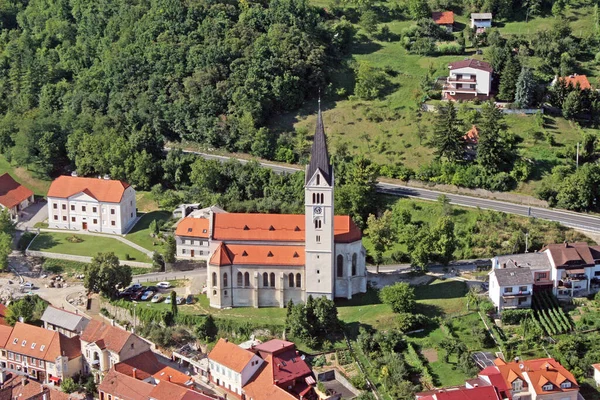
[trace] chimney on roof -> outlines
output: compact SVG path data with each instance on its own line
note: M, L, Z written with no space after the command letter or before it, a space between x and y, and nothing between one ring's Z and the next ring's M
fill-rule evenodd
M226 338L223 340L227 343L228 342L228 338Z
M504 268L502 269L506 268L506 263L502 263L501 268Z
M281 370L281 364L277 364L279 370L280 368Z
M0 387L5 383L6 379L6 373L4 369L3 369L1 370L0 371Z
M295 351L297 352L295 352L298 357L300 354L298 350Z
M115 326L115 320L113 319L111 319L111 326Z
M138 368L133 368L132 373L133 378L136 379L137 379L137 373L136 375L137 369Z
M22 386L26 386L28 382L27 379L27 377L26 376L22 376L22 381L21 379Z
M549 370L549 366L547 363L545 366L545 370L548 371Z
M62 352L62 356L65 356L65 352L64 349Z
M474 384L474 388L477 388L479 386L476 382L476 384Z
M78 315L78 309L76 309L75 313Z
M515 357L514 360L515 363L518 363L520 361L519 357Z
M168 375L167 377L167 381L170 382L171 382L171 375Z

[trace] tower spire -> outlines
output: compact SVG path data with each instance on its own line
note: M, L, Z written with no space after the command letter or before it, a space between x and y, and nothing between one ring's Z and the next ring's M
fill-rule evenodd
M308 183L318 169L319 170L328 184L332 186L332 170L328 153L321 108L320 96L319 94L318 105L318 112L315 133L311 149L310 160L306 173L305 181Z

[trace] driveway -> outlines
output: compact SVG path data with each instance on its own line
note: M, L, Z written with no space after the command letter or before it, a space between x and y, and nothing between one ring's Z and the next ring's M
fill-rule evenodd
M28 207L24 210L20 212L22 216L16 226L18 230L24 231L33 229L36 223L43 222L48 219L47 202L44 200L39 200Z

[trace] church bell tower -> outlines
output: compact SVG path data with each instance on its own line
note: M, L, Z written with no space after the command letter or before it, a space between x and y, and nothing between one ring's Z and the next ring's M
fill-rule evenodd
M306 168L305 179L305 250L306 298L311 294L314 298L323 296L333 300L334 292L334 260L335 256L334 233L334 179L333 168L330 163L319 99L319 109L314 139L311 150L310 161Z

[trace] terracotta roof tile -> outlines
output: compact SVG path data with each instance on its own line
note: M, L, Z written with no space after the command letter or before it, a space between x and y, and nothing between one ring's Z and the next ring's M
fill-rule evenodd
M14 327L8 340L5 347L8 351L36 358L54 362L59 355L64 355L71 359L81 356L81 349L79 343L79 336L69 338L60 333L35 326L17 322Z
M165 365L159 362L155 354L150 350L149 350L114 365L115 370L119 373L133 377L133 369L136 369L136 375L137 379L145 380L162 369Z
M549 244L540 251L548 251L554 262L557 268L561 268L580 267L588 265L595 265L595 258L592 254L592 249L595 253L597 251L591 248L586 242L577 242L575 243Z
M7 308L4 304L0 303L0 325L8 325L8 323L6 321L6 314Z
M0 204L8 208L11 208L19 204L33 195L34 193L29 189L15 181L10 174L6 173L0 176Z
M463 136L463 140L468 143L471 144L476 144L478 143L479 135L479 131L476 125L472 125L472 128Z
M150 398L150 394L154 388L153 385L126 375L120 374L113 369L111 369L104 378L98 387L98 391L109 394L122 400L146 400Z
M439 25L450 25L454 23L454 15L453 11L443 11L441 12L433 12L432 15L433 20Z
M5 348L6 344L10 337L12 332L13 328L7 325L0 325L0 348Z
M205 218L200 218L186 217L179 222L175 231L175 235L180 236L190 237L207 238L209 237L209 220Z
M221 338L217 343L213 349L208 355L209 359L229 368L237 372L241 372L255 355L251 352Z
M139 342L145 343L143 340L131 333L120 328L103 323L95 320L91 320L82 333L81 340L87 342L93 342L97 343L99 347L108 349L117 353L121 351L123 347L129 339L132 336L136 337Z
M156 379L162 382L167 381L185 387L194 382L191 377L169 366L164 365L161 369L152 375Z
M305 252L304 246L246 245L220 244L214 253L210 260L210 264L219 266L228 265L270 265L293 266L303 266L305 263Z
M305 216L300 214L260 214L223 213L214 215L213 239L225 241L230 240L274 241L305 242ZM359 229L349 216L334 216L334 233L336 242L346 242L360 240L362 235Z
M573 375L559 363L552 358L541 358L543 359L526 360L507 363L497 366L509 387L517 377L525 381L523 375L526 374L533 387L532 388L538 395L543 394L574 391L579 389L578 385ZM553 391L544 391L542 387L548 383L552 383L554 387ZM560 384L566 381L571 382L571 388L561 388Z
M123 196L124 192L130 185L124 182L117 180L111 180L95 178L76 177L63 175L53 181L46 197L66 198L82 192L84 192L97 200L102 202L119 203Z
M449 64L450 70L465 68L470 68L477 69L489 72L494 72L490 64L486 62L474 59L466 59L468 60L463 60L455 62Z
M294 395L279 387L274 383L273 372L273 361L270 355L264 359L264 363L254 375L254 376L243 388L246 398L259 399L279 399L283 400L287 399L291 400L296 398Z
M587 89L591 89L591 85L586 75L581 75L575 74L569 76L558 78L564 80L567 85L571 84L574 88L579 84L580 89L583 90Z

